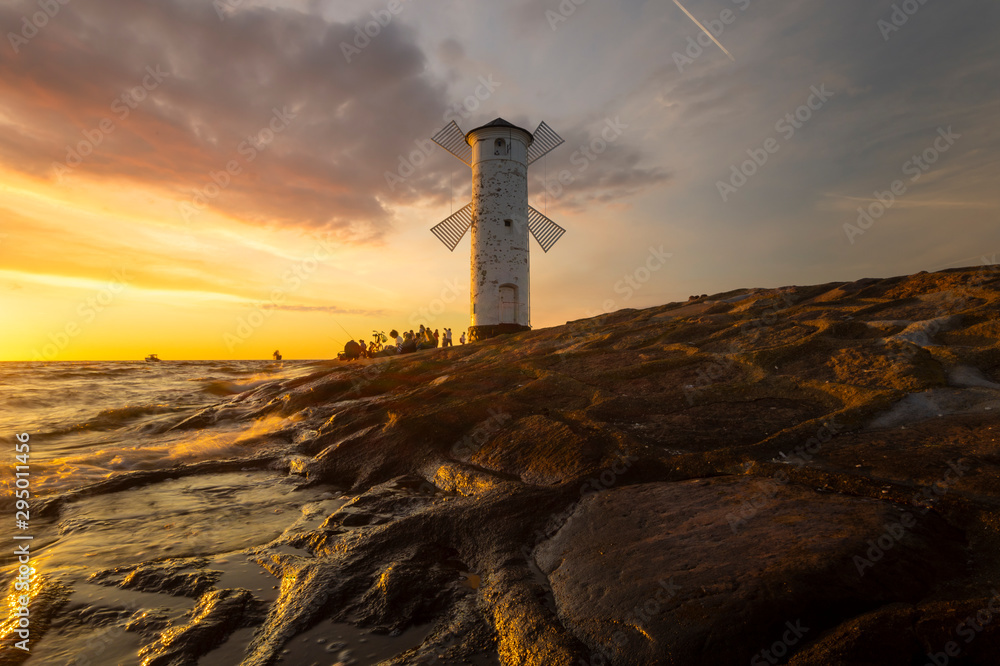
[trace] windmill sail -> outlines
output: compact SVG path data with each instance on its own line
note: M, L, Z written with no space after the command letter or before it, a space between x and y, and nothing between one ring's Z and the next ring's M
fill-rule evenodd
M470 203L438 224L431 228L431 232L451 251L453 251L472 224L472 203Z
M471 166L471 148L467 142L465 135L454 120L432 137L433 141L445 149L467 165Z
M528 229L545 252L547 253L552 246L559 240L566 230L529 205L528 216Z
M563 139L543 121L540 124L533 134L533 140L527 151L527 164L529 165L536 161L555 148L564 143Z

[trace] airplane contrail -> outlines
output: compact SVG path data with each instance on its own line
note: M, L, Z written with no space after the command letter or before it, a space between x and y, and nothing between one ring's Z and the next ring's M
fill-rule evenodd
M702 30L706 33L709 37L727 56L731 61L735 62L735 58L730 53L715 37L711 32L702 25L700 21L696 18L677 0L673 0L676 5Z

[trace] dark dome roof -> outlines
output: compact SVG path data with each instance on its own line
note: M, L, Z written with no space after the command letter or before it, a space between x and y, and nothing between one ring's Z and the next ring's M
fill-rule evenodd
M517 126L509 122L502 118L499 117L486 124L471 130L465 135L467 137L478 130L493 127L517 129L528 134L533 141L533 137L531 132L523 128Z

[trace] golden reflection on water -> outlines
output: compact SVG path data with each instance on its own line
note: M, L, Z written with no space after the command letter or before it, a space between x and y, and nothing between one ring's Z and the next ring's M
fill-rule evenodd
M32 611L36 609L35 601L43 587L43 578L37 570L35 559L26 564L13 566L14 577L10 584L8 593L3 601L4 613L0 621L0 640L5 644L13 644L24 639L17 633L18 629L29 629L32 622ZM27 621L29 627L21 627L21 618L16 614L25 604L28 608L28 615L23 618ZM19 571L20 566L26 566L28 570L27 580L20 578ZM26 600L27 604L19 603Z

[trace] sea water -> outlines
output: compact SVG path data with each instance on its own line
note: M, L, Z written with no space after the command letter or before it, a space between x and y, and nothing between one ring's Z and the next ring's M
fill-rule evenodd
M196 599L128 590L91 581L96 572L170 558L208 558L210 568L223 573L218 586L246 588L265 603L275 600L281 582L244 554L244 549L266 545L294 524L300 529L312 529L350 498L322 487L307 488L281 470L239 465L240 459L252 460L271 448L278 455L293 455L287 433L295 431L295 416L252 416L271 396L280 395L282 383L330 366L330 362L166 361L158 363L98 362L0 363L0 480L10 515L2 517L5 546L0 553L0 584L7 595L0 623L0 663L139 665L142 634L120 629L122 621L183 624ZM13 588L19 565L13 551L21 544L29 545L34 578L61 582L70 595L46 631L34 615L29 654L15 654L12 614L20 594ZM30 492L27 528L19 532L13 519L17 436L28 439ZM233 470L192 475L160 476L153 482L110 488L98 484L123 475L163 472L202 461L236 460ZM309 650L295 658L305 664L327 663L331 643L349 645L358 628L329 626L322 636L305 636ZM420 642L423 636L376 646L370 637L353 645L355 657L344 663L369 664ZM218 666L239 663L253 631L241 629L200 660ZM224 416L185 427L184 421L209 407L220 407ZM56 512L39 515L37 508L58 498L67 498Z
M305 375L322 362L296 361L273 362L253 361L173 361L156 363L136 362L0 362L0 441L6 458L13 463L14 434L29 433L31 440L31 486L34 497L72 489L128 470L169 468L181 463L229 456L242 451L238 439L252 423L242 422L237 416L214 428L191 430L170 429L203 407L274 381ZM1 483L7 492L11 489L12 475L3 474Z

